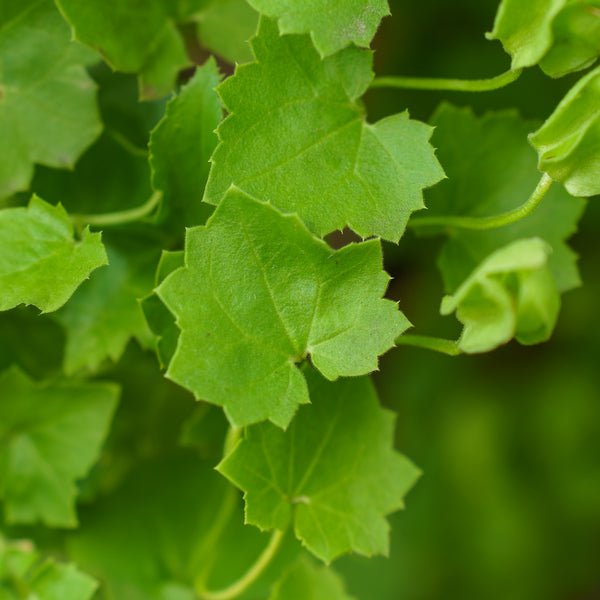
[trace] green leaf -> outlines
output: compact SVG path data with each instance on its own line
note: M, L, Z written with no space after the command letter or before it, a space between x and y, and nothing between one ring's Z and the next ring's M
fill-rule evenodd
M523 204L535 188L539 177L536 167L536 156L526 139L527 134L539 124L534 121L523 120L513 111L491 112L477 118L470 109L443 104L436 112L432 120L435 130L432 140L449 178L426 193L427 215L462 216L482 217L503 214ZM562 187L554 185L549 191L539 207L527 217L511 225L495 229L479 231L460 229L451 230L438 260L447 292L453 292L489 254L517 239L540 236L554 248L548 262L559 290L563 292L578 286L580 282L576 261L577 256L564 241L574 233L585 206L585 201L571 197Z
M218 91L227 110L231 113L218 129L220 143L212 158L212 167L204 200L218 205L232 184L286 212L296 212L312 231L322 235L348 225L363 237L374 235L397 241L403 232L410 212L423 207L422 188L432 185L444 176L428 141L432 131L427 125L409 119L406 112L383 119L372 125L365 122L365 110L359 98L366 90L372 78L370 52L351 47L323 61L315 50L308 36L280 36L275 24L263 17L257 35L251 43L257 62L239 66L235 74L220 85Z
M249 3L261 13L269 17L278 19L279 30L283 34L295 34L310 33L313 42L322 57L338 52L351 44L368 48L383 17L390 14L387 0L347 0L342 3L335 0L318 0L310 2L296 2L292 0L248 0Z
M252 60L252 53L248 41L255 32L258 24L258 15L245 0L212 0L198 17L198 34L203 44L215 53L232 63L240 64Z
M387 553L389 528L385 515L404 507L403 498L416 481L419 471L407 458L393 450L395 415L380 407L375 389L368 377L331 383L326 381L312 369L305 371L311 395L311 404L300 409L286 432L268 423L258 424L247 429L244 438L220 464L217 469L245 492L246 522L262 529L285 529L293 522L295 534L312 553L327 562L342 554L352 550L365 555Z
M87 0L83 3L79 0L56 0L63 14L72 27L75 39L98 50L106 61L115 69L127 73L139 74L141 99L150 99L165 96L172 91L179 71L189 65L185 47L171 14L173 8L168 0Z
M464 324L464 329L458 344L461 350L468 353L485 352L507 342L514 337L522 344L535 344L547 340L553 331L560 307L560 297L547 263L551 248L539 237L515 241L493 253L468 277L453 295L444 297L440 311L444 316L456 311L458 320Z
M496 16L493 31L485 35L492 40L500 40L505 49L512 57L512 70L535 65L545 56L552 46L553 40L552 24L556 16L570 0L528 0L524 2L520 0L502 0Z
M155 349L162 369L167 367L175 353L179 336L179 329L176 324L174 316L164 305L157 294L153 292L139 301L147 323L151 330L155 335ZM179 268L184 266L184 251L163 251L158 266L155 281L155 287L159 286L169 274Z
M27 590L28 594L27 598L38 598L42 600L89 600L93 595L97 587L97 582L89 576L81 572L73 565L58 564L53 559L47 559L44 563L39 564L40 557L30 542L26 541L7 542L0 539L0 597L4 600L16 600L23 597L23 591Z
M46 600L87 600L92 597L97 587L97 582L87 575L77 570L74 565L57 565L53 561L49 561L37 570L30 583L30 591L37 597Z
M185 267L171 274L156 290L160 298L176 317L181 333L177 350L167 370L167 377L189 389L200 399L223 406L230 421L239 426L268 419L282 427L287 426L299 404L308 402L306 382L295 364L310 356L314 365L329 379L364 374L377 369L377 357L394 345L394 340L409 324L394 302L382 299L390 277L382 270L382 252L379 240L372 240L334 251L326 243L312 235L295 215L285 216L272 207L233 189L227 194L205 227L187 230Z
M569 193L575 196L592 196L600 193L600 115L598 108L600 101L600 67L599 66L577 82L559 104L553 113L538 130L528 138L539 154L539 169L546 172L555 180L563 184Z
M343 582L339 575L330 568L315 566L313 562L302 558L285 571L281 578L275 585L269 600L353 600L345 591Z
M137 339L142 346L151 346L152 335L147 326L138 301L153 288L155 266L158 258L156 249L147 243L136 242L133 237L126 243L107 245L109 266L92 275L90 281L84 283L68 303L55 316L65 329L67 337L64 364L65 373L71 374L81 370L95 371L107 358L115 362L119 360L131 338Z
M84 66L89 57L78 44L71 42L69 29L50 0L15 2L4 0L0 4L0 53L2 60L0 77L0 198L28 188L36 163L58 168L72 168L78 158L100 133L101 125L95 99L96 89Z
M40 520L50 526L71 527L77 524L75 512L76 480L84 476L97 459L117 402L118 387L104 383L85 383L66 381L35 383L14 366L0 375L0 388L2 392L0 399L0 496L4 501L5 516L9 523L32 523Z
M0 285L2 292L0 299L0 310L7 310L22 304L33 304L43 312L52 312L61 307L95 268L108 264L100 233L91 234L86 228L79 242L73 238L73 228L66 212L60 205L55 207L34 196L26 208L9 208L0 211Z
M152 132L150 143L150 161L154 188L163 192L164 203L163 218L168 217L183 229L183 227L202 224L212 210L201 202L209 171L209 160L217 144L217 138L214 132L221 120L223 112L217 95L214 89L220 81L220 76L214 59L210 59L204 66L198 68L193 78L168 104L165 117Z
M596 61L600 53L600 0L588 0L584 3L576 0L571 0L553 20L553 46L540 62L540 66L545 73L553 77L560 77L569 73L586 68Z
M306 559L302 559L286 570L281 578L274 587L270 600L353 600L345 591L343 582L339 575L330 568L315 566L313 562Z
M86 514L78 531L73 532L68 541L69 553L82 567L99 574L106 600L192 600L197 597L193 590L194 583L201 583L211 589L218 589L232 583L252 565L268 540L268 536L251 527L243 526L241 498L211 466L188 455L143 462L128 477L124 486L96 503ZM288 563L296 557L298 546L288 542L280 549L281 554L252 588L252 593L240 595L240 600L256 600L267 597L270 585Z

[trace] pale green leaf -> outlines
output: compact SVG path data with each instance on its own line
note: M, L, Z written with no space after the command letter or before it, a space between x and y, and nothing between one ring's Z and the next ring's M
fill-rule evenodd
M553 77L559 77L569 73L583 69L594 63L600 54L600 0L588 0L584 3L577 0L570 0L553 21L553 46L540 62L540 67L549 75Z
M301 559L285 571L280 579L275 585L269 600L353 600L345 591L343 582L339 575L330 568L317 566L307 559Z
M531 143L538 152L539 160L539 169L546 172L555 180L563 184L569 193L575 196L592 196L600 193L600 114L598 110L600 103L600 68L599 66L578 81L562 100L553 113L538 130L529 137Z
M66 343L64 363L65 373L71 374L81 370L95 371L107 358L117 363L131 338L135 338L144 346L149 346L153 339L144 319L138 300L147 294L153 287L155 266L158 259L158 253L151 245L130 239L127 244L107 245L109 265L91 276L90 280L81 286L66 305L55 315L66 331Z
M246 521L263 529L285 529L292 523L296 535L311 552L326 562L352 550L365 555L387 553L389 526L384 516L404 507L403 498L416 481L419 471L408 459L393 449L395 415L379 406L376 392L369 378L328 382L310 368L304 372L309 384L311 404L301 408L287 430L283 431L269 423L258 424L247 429L244 438L217 469L245 492Z
M201 225L211 211L202 201L204 191L209 171L209 160L217 144L217 138L214 132L222 118L222 109L214 88L218 85L220 78L215 61L211 59L203 66L198 68L194 76L178 95L169 102L165 116L152 133L150 141L150 163L153 171L152 178L154 188L163 192L164 205L161 218L166 218L178 225L181 230L186 226Z
M8 310L23 303L34 305L44 312L55 311L63 305L95 268L108 264L100 233L91 234L86 228L79 242L73 238L73 228L67 214L61 206L52 206L34 196L27 208L10 208L0 210L0 310Z
M72 27L75 39L98 50L106 61L115 69L127 73L140 74L140 97L145 98L163 97L172 91L179 71L189 65L189 61L184 44L171 13L173 8L168 0L80 0L56 0L63 14Z
M251 42L257 62L239 66L235 74L220 85L218 91L227 110L231 113L218 129L220 143L212 158L212 167L204 200L218 205L232 184L286 212L296 212L312 231L322 235L348 225L363 237L378 235L397 242L412 211L423 207L422 189L435 183L444 176L428 141L432 131L427 125L409 119L407 113L398 114L372 124L366 124L364 107L359 100L372 79L370 52L352 47L324 60L316 52L308 36L281 36L273 22L262 18L257 37Z
M449 178L426 193L427 216L461 216L482 217L503 214L523 204L536 187L540 174L536 170L536 155L527 141L527 134L539 124L534 121L524 120L512 111L492 112L477 118L469 108L457 108L444 103L436 112L432 120L435 130L432 140ZM575 231L586 201L572 197L560 186L554 185L532 214L509 226L486 230L452 229L438 259L447 292L453 292L489 254L515 240L530 237L541 237L553 247L548 263L560 291L564 292L580 284L576 255L565 242Z
M236 425L245 425L267 419L286 428L299 404L308 402L306 382L295 364L310 356L312 363L328 378L361 375L377 369L377 357L394 345L394 340L409 324L394 302L382 299L390 277L382 270L382 251L378 239L351 245L336 251L310 233L296 216L284 216L275 209L237 190L230 190L205 227L187 230L185 268L173 272L157 289L158 295L176 317L181 334L176 352L167 371L167 377L189 389L200 399L223 406L230 421Z
M107 433L111 418L117 402L118 388L112 384L63 381L35 383L15 367L0 375L0 495L4 502L4 510L8 523L30 523L41 521L50 526L72 527L77 524L75 511L76 481L87 473L98 457L101 445Z
M40 564L40 556L28 540L11 541L0 540L0 597L4 600L16 600L23 597L24 590L28 591L27 599L36 600L88 600L93 596L98 584L94 579L80 571L73 564L61 564L49 559Z
M553 41L552 26L553 20L569 0L502 0L495 18L493 31L487 34L488 39L500 40L506 50L512 57L512 68L517 69L535 65L543 58L550 49Z
M87 575L81 572L73 565L56 564L52 561L48 561L37 570L33 576L29 585L30 592L36 597L45 600L88 600L93 596L97 586L97 582Z
M72 168L78 158L100 133L101 125L95 99L96 89L84 66L88 58L77 43L71 42L69 29L50 0L20 1L0 0L0 54L2 61L0 74L0 198L28 188L36 163L58 168Z
M251 5L261 13L269 17L278 19L278 26L282 34L296 34L309 33L316 48L323 57L339 51L351 44L368 48L383 17L390 14L387 0L346 0L342 3L338 0L313 0L309 2L299 2L295 0L248 0Z
M460 349L468 353L485 352L507 342L514 337L522 344L533 344L548 340L553 331L560 307L560 297L547 263L551 248L540 238L531 238L516 241L498 250L485 259L463 283L452 296L444 297L440 311L444 316L456 311L456 316L465 326L458 344Z

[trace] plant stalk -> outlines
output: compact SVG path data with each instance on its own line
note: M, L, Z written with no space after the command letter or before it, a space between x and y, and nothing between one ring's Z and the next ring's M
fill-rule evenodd
M201 600L230 600L239 596L254 583L271 563L277 552L285 535L285 531L275 530L272 535L268 544L255 562L241 578L229 586L220 590L213 591L205 590L197 584L197 594Z
M514 210L498 215L486 217L452 216L434 216L430 217L426 216L413 218L409 222L407 227L414 228L437 226L476 230L484 230L497 228L509 225L521 220L533 212L541 202L552 185L553 181L549 175L544 173L534 191L527 201L522 205Z
M161 191L155 191L147 202L140 206L135 208L117 212L98 214L76 214L70 216L71 220L76 227L81 228L86 225L90 225L98 227L114 226L136 222L149 215L161 202L163 195Z
M403 345L417 347L434 351L451 356L456 356L462 354L462 352L455 341L428 336L406 334L397 338L395 342L397 346Z
M497 90L510 84L517 80L522 73L522 69L510 70L492 78L468 80L462 79L428 78L399 77L395 76L379 77L374 79L369 87L372 88L391 88L424 90L445 91L474 92L480 92Z

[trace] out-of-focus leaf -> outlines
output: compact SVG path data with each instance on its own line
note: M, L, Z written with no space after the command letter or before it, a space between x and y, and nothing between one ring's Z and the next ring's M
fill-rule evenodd
M547 267L547 260L552 248L537 237L514 242L496 251L483 261L452 296L445 296L440 309L443 316L456 311L458 320L464 324L464 329L458 344L459 348L467 353L485 352L507 342L514 337L522 344L534 344L547 340L553 331L560 307L560 297L551 273Z
M90 56L79 44L71 41L69 29L51 0L22 1L2 0L0 4L0 55L2 59L0 76L0 198L28 188L34 169L34 163L65 169L72 168L78 158L99 134L102 128L96 104L96 87L84 68Z
M529 137L531 143L539 154L539 169L546 172L555 180L563 184L570 194L585 197L600 194L600 113L598 109L600 105L600 68L599 66L578 81L562 100L553 113L538 130Z

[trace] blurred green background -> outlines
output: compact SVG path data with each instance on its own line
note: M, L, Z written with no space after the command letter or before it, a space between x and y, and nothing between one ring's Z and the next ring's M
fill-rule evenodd
M592 198L571 245L579 255L583 286L565 295L557 329L548 344L526 348L514 342L487 355L448 357L406 347L388 353L375 380L383 401L398 413L397 446L421 467L425 474L407 499L407 510L392 516L392 545L389 559L348 557L337 564L356 597L383 600L600 600L600 326L595 313L600 302L600 205ZM488 42L483 34L491 29L497 5L496 0L424 0L412 2L391 1L393 17L385 20L374 42L376 74L476 78L494 76L509 68L510 61L498 42ZM443 93L377 89L366 98L371 120L407 108L412 116L427 121L441 100L473 107L476 113L514 107L526 118L546 118L578 75L552 81L535 68L527 70L519 81L500 91L479 94ZM458 335L456 324L436 316L443 290L440 276L431 268L439 248L436 239L418 239L408 233L397 247L386 246L387 268L394 277L390 293L421 333Z

